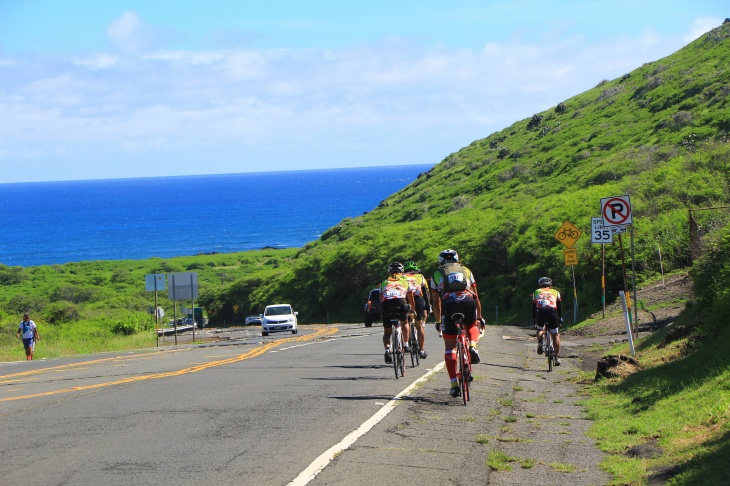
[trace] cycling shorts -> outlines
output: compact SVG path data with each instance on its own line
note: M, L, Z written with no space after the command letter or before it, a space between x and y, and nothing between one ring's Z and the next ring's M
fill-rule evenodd
M426 310L426 305L425 300L421 295L414 296L415 304L415 320L422 320L424 315L424 311Z
M544 308L538 308L536 311L536 327L539 329L544 329L545 325L553 335L558 332L560 320L556 309Z
M454 313L461 313L465 315L463 320L466 328L470 327L476 323L477 316L476 313L476 302L471 295L461 300L446 302L443 305L443 319L442 330L444 335L458 335L458 329L452 317Z
M400 321L405 321L410 310L410 306L404 298L399 299L392 299L386 300L381 303L382 320L384 328L391 328L392 324L391 319L396 319Z

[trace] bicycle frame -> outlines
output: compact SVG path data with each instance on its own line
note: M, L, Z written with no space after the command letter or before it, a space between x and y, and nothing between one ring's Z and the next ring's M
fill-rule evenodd
M396 379L398 378L400 372L400 377L404 377L405 365L404 360L403 339L400 321L395 320L392 325L391 342L391 354L392 354L394 370Z
M418 340L418 328L416 327L414 319L409 316L410 331L409 342L412 366L413 367L418 366L420 361L420 346Z
M468 335L464 329L463 322L464 315L460 313L455 313L452 317L459 331L456 341L457 349L457 379L461 389L463 401L465 407L470 399L469 390L469 382L471 378L472 371L471 356L469 351L470 339Z

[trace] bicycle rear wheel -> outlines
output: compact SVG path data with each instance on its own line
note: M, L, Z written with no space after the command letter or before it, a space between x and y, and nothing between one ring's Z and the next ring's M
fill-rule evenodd
M418 332L416 327L413 324L411 327L410 341L411 357L412 366L415 367L419 365L419 357L420 348L418 342Z
M548 364L548 372L553 372L554 352L552 342L552 337L548 331L546 331L547 335L545 352L547 356Z
M400 329L394 326L392 330L391 339L391 354L395 376L397 380L398 376L398 358L401 348L399 345Z
M465 364L465 359L467 359L465 355L466 351L461 340L457 344L457 359L459 364L458 371L458 375L459 385L461 389L463 404L466 406L469 399L468 395L469 393L468 374Z

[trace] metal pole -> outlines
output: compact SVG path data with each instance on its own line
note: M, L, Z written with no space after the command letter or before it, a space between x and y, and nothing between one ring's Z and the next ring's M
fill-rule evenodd
M574 269L574 265L571 265L572 277L573 281L574 301L574 314L573 321L574 325L577 322L578 318L578 306L577 293L575 277Z
M193 339L193 344L195 341L195 330L196 326L195 313L195 300L193 290L193 276L191 272L190 277L190 282L192 306L191 311L192 315L193 335L192 333Z
M664 276L663 265L661 249L659 241L657 240L658 251L660 263L660 270L662 278L662 283L664 289L665 287L665 280Z
M176 294L175 275L172 275L173 300L174 306L174 337L175 345L177 345L177 322L176 315L177 307Z
M602 318L605 318L606 298L605 270L605 244L601 244L602 254L602 272L601 276L602 294Z
M159 347L159 322L158 307L157 284L157 279L155 274L154 276L155 298L154 310L155 320L156 342L156 346Z
M634 333L635 337L638 337L638 325L639 327L638 310L637 290L636 281L635 259L634 244L634 227L632 224L630 227L631 255L632 257L632 272L634 303L634 314L635 318L634 323Z
M630 320L632 319L631 306L632 306L630 294L628 288L626 273L625 257L624 252L622 241L622 236L623 235L619 234L619 239L620 253L622 265L622 273L623 277L624 291L626 298L627 302L628 316Z

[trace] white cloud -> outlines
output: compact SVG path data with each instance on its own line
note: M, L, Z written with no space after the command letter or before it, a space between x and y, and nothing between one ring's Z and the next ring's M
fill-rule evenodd
M684 43L686 44L692 42L702 35L722 24L723 20L719 18L711 17L696 18L690 26L690 30L684 38Z
M0 63L0 162L58 157L58 178L63 178L65 161L84 158L121 161L126 154L135 154L118 170L153 171L114 176L170 175L174 168L142 163L139 157L175 159L177 167L192 167L182 173L240 172L242 158L257 154L275 161L266 170L283 169L294 160L311 168L343 165L342 154L358 146L361 152L345 163L383 161L384 154L408 153L411 160L396 159L394 163L429 163L467 144L597 85L603 79L612 79L681 48L681 38L663 38L649 29L637 35L592 44L578 36L540 44L515 41L487 44L481 49L421 48L396 39L339 49L271 50L239 49L194 52L182 50L149 50L151 34L135 12L127 12L109 27L109 36L127 56L104 53L49 60L41 56L4 57ZM87 178L108 177L101 162L97 175L93 166L84 172ZM216 159L201 158L201 154L216 152ZM701 18L691 28L707 25ZM244 170L262 170L258 164Z
M107 33L108 37L113 44L124 52L139 52L149 47L150 41L146 26L143 24L139 15L131 11L125 11L120 18L112 22L107 28Z

